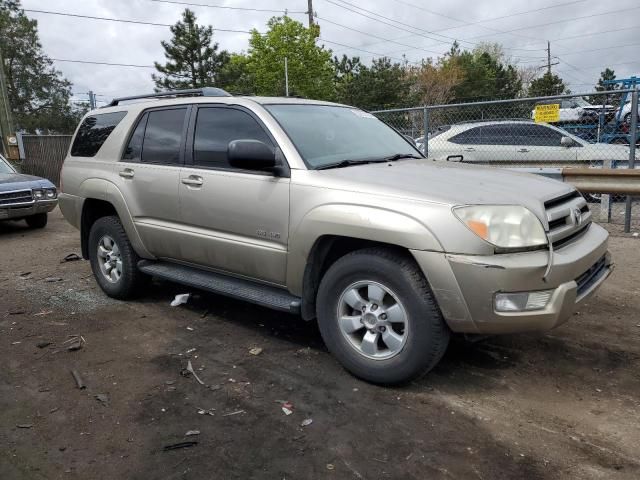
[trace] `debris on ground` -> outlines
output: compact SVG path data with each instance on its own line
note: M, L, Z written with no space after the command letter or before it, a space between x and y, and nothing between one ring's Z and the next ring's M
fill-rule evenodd
M45 277L45 282L53 283L54 282L59 282L63 280L62 278L58 277L47 277L46 279Z
M205 409L198 407L198 414L202 415L206 414L212 416L216 415L215 414L214 411L216 410L213 408L209 409Z
M180 305L185 304L187 303L191 294L189 293L185 293L187 294L180 294L176 295L174 299L170 304L172 307L176 307Z
M313 419L309 418L307 418L302 421L300 425L301 427L305 427L311 425L313 423Z
M185 351L186 354L190 354L194 352L195 350L196 352L196 348L192 348Z
M187 367L185 368L180 372L182 376L187 377L191 375L196 379L196 381L202 385L204 385L204 382L197 376L190 360L188 360Z
M31 275L32 272L31 271L27 271L27 272L20 273L19 276L24 278Z
M192 447L198 444L198 442L196 441L185 441L187 442L182 442L174 444L164 446L162 451L167 451L179 449Z
M258 347L254 347L249 350L249 353L255 356L259 355L262 353L263 349Z
M33 427L33 424L17 424L16 427L19 428L24 429L28 429Z
M189 326L188 326L185 328L189 331L194 331L194 328Z
M51 310L47 311L44 311L44 310L40 312L34 314L34 316L43 316L51 314L52 312Z
M78 389L84 389L86 388L80 375L76 370L71 370L71 373L76 383Z
M69 337L64 343L63 341L63 345L68 344L67 349L69 351L76 351L82 349L86 342L86 341L82 335L69 335Z
M21 341L15 341L10 344L12 345L17 345L21 344Z
M198 430L190 430L185 433L185 436L195 436L200 435L201 432Z
M240 410L236 411L221 415L224 417L236 415L240 414L245 413L245 410Z
M108 406L109 402L109 398L107 394L97 394L93 396L103 405L106 406Z
M334 465L329 463L330 464L326 464L327 471L328 470L334 470L335 468L335 466Z
M291 402L285 401L287 402L282 403L281 407L284 414L287 415L287 416L292 414L293 412L293 405Z
M49 341L41 341L36 344L37 347L41 349L51 345L53 343Z
M60 263L63 263L72 261L76 261L81 260L81 258L78 254L74 253L70 253L63 258Z

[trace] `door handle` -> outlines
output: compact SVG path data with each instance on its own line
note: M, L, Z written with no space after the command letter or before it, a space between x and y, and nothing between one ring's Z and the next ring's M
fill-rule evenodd
M525 153L529 152L529 150L525 148L522 148L517 151L520 153Z
M188 177L181 180L182 183L189 186L201 186L203 185L203 181L202 177L193 175Z
M126 169L119 172L119 176L126 179L130 179L134 177L134 171L131 169L127 169L129 168Z
M464 151L467 152L474 152L475 150L475 148L469 147L467 148L465 148Z

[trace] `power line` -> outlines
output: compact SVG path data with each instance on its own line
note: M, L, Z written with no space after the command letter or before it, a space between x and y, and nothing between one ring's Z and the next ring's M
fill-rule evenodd
M412 64L419 65L419 62L414 62L408 61L403 58L393 57L380 53L367 50L360 48L333 41L320 37L319 40L328 43L340 46L346 48L361 51L369 54L375 56L382 58L384 57L402 62L406 61Z
M83 60L71 59L64 59L52 58L51 60L59 62L77 63L84 64L102 65L109 66L127 67L142 68L155 68L155 66L149 65L129 64L104 62Z
M282 9L278 10L274 9L265 9L242 7L238 7L195 3L173 0L148 0L154 2L181 5L193 6L210 8L219 9L226 9L242 11L262 12L273 13L282 13L286 11L291 14L306 14L306 11L293 11L286 9Z
M425 49L421 47L417 47L401 43L394 40L381 37L371 33L355 29L351 27L344 25L338 23L327 19L322 17L316 16L316 18L325 22L359 33L388 42L396 44L407 47L411 50L416 49L435 54L440 55L442 52Z
M616 33L622 31L636 29L640 29L640 25L635 25L635 26L619 28L609 30L594 32L590 32L588 33L553 39L551 40L555 42L567 40L581 38L590 36L594 36L602 34L612 33Z
M577 51L563 52L562 55L573 55L593 52L607 50L617 48L624 48L629 47L640 46L640 43L632 43L634 44L617 45L606 47L593 49L581 50Z
M25 12L36 13L69 17L87 19L122 23L146 25L150 26L169 27L174 25L169 24L123 19L117 19L105 17L101 17L68 13L66 12L59 12L39 10L29 9L24 9ZM213 30L221 32L242 33L252 33L251 31L243 30L225 29L213 28Z

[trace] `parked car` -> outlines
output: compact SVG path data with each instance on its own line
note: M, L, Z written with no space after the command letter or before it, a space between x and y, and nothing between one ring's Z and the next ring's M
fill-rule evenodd
M0 154L0 220L25 220L29 227L36 228L44 228L47 223L47 214L57 206L57 191L55 185L48 180L39 177L17 173L16 171L4 157Z
M540 177L466 165L428 161L407 139L369 113L353 107L305 99L226 96L221 90L203 90L149 95L144 102L114 100L109 107L87 113L76 132L62 171L64 190L59 199L66 220L79 229L83 256L89 260L97 282L107 295L124 300L144 291L150 275L244 300L316 321L327 347L348 371L368 381L385 384L406 382L436 365L444 353L451 333L494 334L546 330L562 324L607 278L612 269L606 230L593 223L587 203L571 185Z
M428 156L436 160L455 161L474 163L527 162L541 163L552 162L583 162L596 165L608 160L624 164L629 160L629 147L624 145L596 143L590 143L558 127L548 124L538 124L525 120L520 121L492 121L463 123L454 125L429 139L428 148ZM640 160L640 151L635 158Z
M536 105L559 104L559 122L593 123L597 123L600 114L605 114L605 120L609 118L614 111L615 113L615 107L611 105L595 105L590 103L581 97L575 97L566 99L554 99L537 102ZM535 108L531 113L531 119L535 118Z
M631 124L631 99L629 99L620 107L616 110L616 114L620 111L619 117L616 115L616 118L618 118L626 124ZM640 115L640 105L639 103L638 111L638 115Z

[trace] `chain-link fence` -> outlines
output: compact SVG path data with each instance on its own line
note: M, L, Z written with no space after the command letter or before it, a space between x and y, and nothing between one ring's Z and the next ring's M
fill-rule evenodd
M72 139L72 135L33 135L17 134L20 159L18 166L21 172L46 178L59 187L61 169Z
M371 112L403 134L414 139L418 147L431 159L439 161L461 162L507 168L561 167L628 168L631 154L630 141L640 142L640 137L637 126L633 134L631 124L637 125L637 111L632 110L633 89L581 94L443 105ZM617 195L586 194L595 215L600 221L622 223L625 216L625 197ZM640 224L640 199L636 199L632 216L633 223ZM636 168L640 168L640 150L635 154Z

